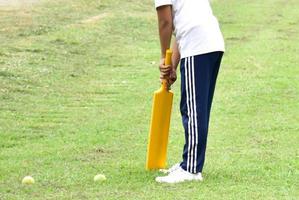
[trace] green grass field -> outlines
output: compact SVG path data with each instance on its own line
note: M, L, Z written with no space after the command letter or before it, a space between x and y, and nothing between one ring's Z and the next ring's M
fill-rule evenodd
M0 0L0 199L170 199L299 199L299 38L299 25L298 0L236 0L212 0L214 12L220 22L225 37L227 49L220 72L212 112L205 169L203 173L205 181L165 186L154 182L154 178L160 173L144 171L153 90L159 87L157 63L159 59L159 47L155 9L152 0L135 1L127 0L70 0L10 1ZM175 95L168 152L169 166L180 161L184 137L179 110L179 81L172 87ZM36 183L31 186L22 186L21 181L25 175L34 176ZM108 181L94 184L93 177L99 173L105 174Z

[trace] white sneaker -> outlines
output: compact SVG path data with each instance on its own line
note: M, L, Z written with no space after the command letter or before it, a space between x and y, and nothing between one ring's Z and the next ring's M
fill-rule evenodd
M180 163L176 163L176 164L171 167L172 168L166 169L160 169L159 171L164 173L165 174L171 173L172 172L178 169L179 167L180 169Z
M193 174L188 172L184 170L180 167L175 170L171 172L166 176L162 177L156 177L156 179L155 180L160 183L176 183L188 181L193 181L191 180L198 181L202 181L203 179L202 175L201 173Z

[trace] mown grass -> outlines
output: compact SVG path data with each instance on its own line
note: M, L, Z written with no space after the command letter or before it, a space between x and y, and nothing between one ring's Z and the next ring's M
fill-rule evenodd
M31 4L0 7L0 195L0 199L204 199L298 199L298 175L299 87L298 46L299 16L296 8L299 4L296 0L285 1L277 0L253 1L243 0L212 1L214 10L220 21L225 38L227 48L218 81L211 122L204 177L204 182L173 185L161 185L154 182L157 172L144 171L146 148L153 91L159 87L157 65L159 50L155 12L152 1L107 0L97 1L51 1L43 0ZM183 135L179 112L179 80L173 87L175 98L172 117L168 159L170 165L180 160L183 141ZM21 185L21 179L26 175L32 175L36 181L35 185L29 187ZM93 183L93 175L104 172L108 180L101 184Z

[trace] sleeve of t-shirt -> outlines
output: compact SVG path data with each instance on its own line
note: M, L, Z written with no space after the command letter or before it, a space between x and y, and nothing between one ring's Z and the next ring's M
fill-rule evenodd
M155 0L155 7L157 8L161 6L168 5L172 5L172 0Z

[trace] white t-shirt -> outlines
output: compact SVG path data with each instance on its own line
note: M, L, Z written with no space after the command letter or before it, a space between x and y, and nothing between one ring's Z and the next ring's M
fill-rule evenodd
M210 5L209 0L155 0L155 7L157 8L164 5L172 5L173 18L174 28L174 34L175 34L181 56L181 58L213 52L218 51L225 51L223 36L219 27L218 21L215 16L214 16Z

